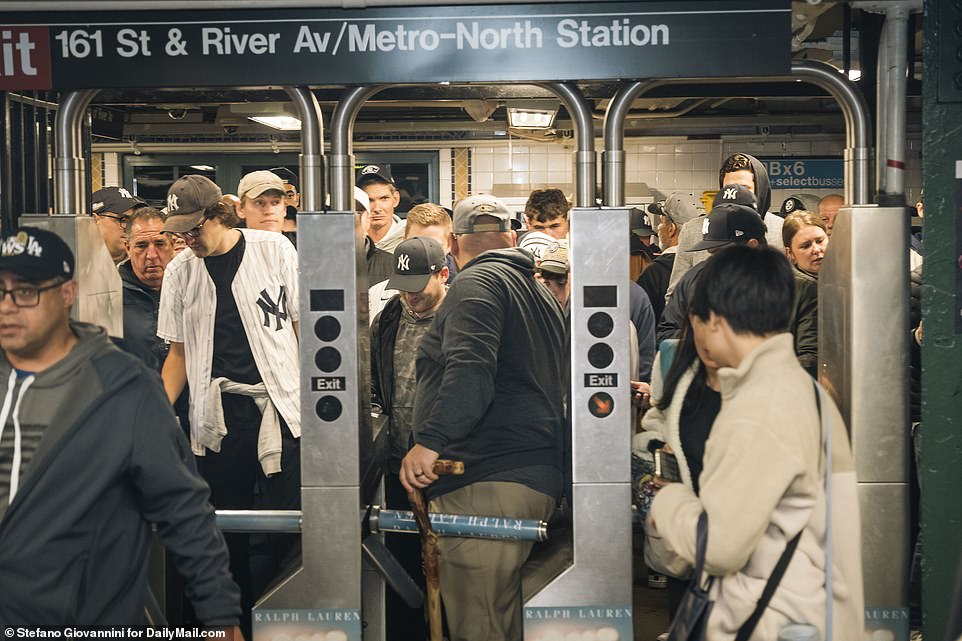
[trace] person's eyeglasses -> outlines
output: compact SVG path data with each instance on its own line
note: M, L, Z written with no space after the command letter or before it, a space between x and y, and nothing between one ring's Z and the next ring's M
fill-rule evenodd
M115 221L122 226L126 225L128 217L109 213L96 214L98 216L111 219Z
M57 288L64 284L65 280L59 280L58 282L44 287L22 286L7 290L0 287L0 304L9 293L15 306L22 308L28 308L38 306L41 292Z
M184 240L191 239L196 239L201 233L204 224L210 219L206 219L195 227L185 232L171 232L171 234Z

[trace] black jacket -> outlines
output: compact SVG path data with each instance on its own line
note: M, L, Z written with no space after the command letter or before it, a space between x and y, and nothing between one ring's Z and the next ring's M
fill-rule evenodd
M112 346L102 328L76 322L72 326L80 341L62 362L40 373L24 394L20 422L46 423L42 438L23 474L19 490L0 518L0 625L143 625L151 524L173 557L200 620L206 624L236 625L240 614L239 592L229 573L227 548L215 523L207 486L196 472L190 447L178 427L157 375L137 359ZM46 393L64 401L42 407L28 401L32 395ZM0 355L0 379L7 382L11 367Z
M637 283L647 292L655 317L656 328L660 321L665 305L665 297L675 259L677 254L673 252L659 254L638 278Z
M396 295L388 301L371 326L371 366L372 402L380 406L384 415L390 415L393 404L394 360L393 354L402 308L399 296Z
M534 258L524 250L513 248L485 252L466 265L451 286L427 334L422 338L417 355L418 386L415 410L416 442L449 458L465 462L464 476L443 476L428 489L429 497L438 496L505 471L534 466L553 466L560 470L563 438L563 405L567 379L566 339L562 308L547 289L533 278Z
M161 291L148 289L136 276L129 262L119 265L123 291L123 327L124 333L123 348L138 357L151 368L159 372L166 357L168 347L164 340L156 335Z
M793 270L795 281L794 306L792 321L789 329L794 337L794 348L800 364L813 378L817 378L818 371L818 283L815 278L795 268Z

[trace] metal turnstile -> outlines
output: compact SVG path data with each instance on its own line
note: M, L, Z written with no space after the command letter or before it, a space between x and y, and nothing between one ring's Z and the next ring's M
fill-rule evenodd
M895 641L906 641L909 637L908 582L910 564L908 356L908 227L909 219L904 208L863 205L840 209L819 278L819 338L820 382L833 394L851 435L860 501L864 587L867 631L890 630Z
M343 641L362 641L362 619L367 623L364 638L379 639L378 618L364 619L362 611L362 561L360 509L363 505L360 477L366 461L370 456L369 385L367 311L367 281L361 233L355 212L299 213L298 217L300 353L301 357L302 567L266 593L252 611L255 641L316 636ZM377 602L365 606L383 609Z
M522 585L525 593L524 639L570 638L574 634L613 641L633 640L630 466L631 411L629 381L629 270L629 209L613 209L575 209L571 211L570 242L571 286L570 309L571 384L568 405L571 428L570 538L553 535L546 547L536 548Z

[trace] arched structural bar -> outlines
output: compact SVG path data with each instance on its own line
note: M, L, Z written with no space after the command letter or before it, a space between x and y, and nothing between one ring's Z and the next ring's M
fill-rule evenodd
M868 109L864 98L856 86L829 64L815 62L793 62L791 76L691 78L671 78L640 81L624 86L609 104L604 121L605 148L603 156L604 205L609 206L623 206L625 201L624 190L625 164L624 141L624 121L634 101L654 88L671 84L715 84L802 81L818 86L830 94L839 103L846 125L846 146L844 159L845 201L850 204L866 204L870 202L870 150L868 143L870 124Z
M558 96L568 112L575 126L578 149L575 153L576 205L583 208L596 206L596 159L592 111L580 90L572 83L543 83L541 86L550 90Z
M353 171L354 162L352 152L353 127L356 117L364 102L389 85L377 85L351 88L346 91L334 110L331 122L330 183L332 209L336 211L354 211L352 186L354 182Z
M299 172L301 200L301 208L305 211L318 211L324 203L323 142L323 117L317 99L311 91L304 87L284 87L294 104L301 122L301 153L299 157Z
M54 197L54 210L57 215L79 215L87 213L87 205L88 189L86 177L86 161L83 155L83 119L91 102L98 92L97 90L82 90L63 94L55 120Z

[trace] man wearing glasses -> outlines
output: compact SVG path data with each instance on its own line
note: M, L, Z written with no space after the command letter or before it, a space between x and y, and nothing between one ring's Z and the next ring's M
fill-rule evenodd
M137 209L148 205L144 200L131 194L125 189L121 187L106 187L93 193L92 198L92 211L99 230L115 265L127 260L125 240L126 236L125 226L130 215Z
M168 191L167 218L163 231L182 236L189 250L181 252L166 266L156 334L171 344L161 375L171 403L189 382L191 443L200 471L211 487L211 502L217 509L300 509L300 433L297 252L291 242L278 233L249 229L235 230L236 211L223 202L220 188L204 176L190 175L179 178ZM275 573L296 537L280 534L270 537L268 563L252 564L248 535L228 535L232 571L242 591L242 604L247 619L252 603ZM252 576L251 568L266 566L263 572Z
M132 356L115 347L102 327L70 320L70 309L77 296L73 253L59 237L48 231L25 226L0 242L0 390L4 395L0 417L0 586L0 625L143 624L148 555L152 524L186 580L198 619L210 625L236 625L240 614L239 593L228 572L227 551L208 502L208 489L196 472L190 452L153 372Z

